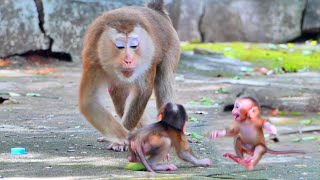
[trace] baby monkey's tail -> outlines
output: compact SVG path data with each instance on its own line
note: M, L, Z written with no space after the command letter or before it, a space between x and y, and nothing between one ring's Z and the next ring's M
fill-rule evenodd
M272 154L305 154L305 151L297 150L291 150L281 151L277 151L269 149L267 149L267 153Z

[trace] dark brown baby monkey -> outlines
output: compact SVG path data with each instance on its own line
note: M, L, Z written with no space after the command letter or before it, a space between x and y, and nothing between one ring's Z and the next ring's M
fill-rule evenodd
M200 160L193 156L192 150L191 150L184 134L188 117L185 109L182 105L170 103L168 103L159 110L158 118L159 122L149 125L136 131L129 136L129 149L128 160L131 162L139 162L143 163L147 170L151 172L156 171L172 171L177 169L176 165L171 164L167 165L158 164L162 161L168 157L168 154L172 146L174 148L178 157L185 161L189 162L196 166L211 166L212 162L208 159L202 159Z
M262 157L265 153L276 154L286 154L295 153L304 154L304 151L290 150L292 151L274 151L267 148L264 136L263 129L267 131L271 134L276 134L277 130L275 126L271 124L268 120L260 117L260 107L258 103L254 98L250 97L243 97L237 99L234 104L234 109L233 107L232 113L234 120L233 126L224 130L212 131L208 137L212 139L219 137L230 136L235 137L234 145L236 156L229 153L224 154L224 157L228 157L234 161L246 167L247 170L250 171L256 166ZM247 157L244 157L244 153L248 155Z

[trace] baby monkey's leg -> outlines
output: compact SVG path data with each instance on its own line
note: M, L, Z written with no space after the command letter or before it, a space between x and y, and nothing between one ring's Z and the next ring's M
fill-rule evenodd
M165 165L158 164L161 162L165 159L166 159L169 153L169 151L171 147L171 142L169 138L166 138L162 137L158 143L162 144L156 147L159 147L156 149L151 149L150 154L150 158L149 156L148 162L151 168L156 171L173 171L177 169L178 168L174 165L173 164Z

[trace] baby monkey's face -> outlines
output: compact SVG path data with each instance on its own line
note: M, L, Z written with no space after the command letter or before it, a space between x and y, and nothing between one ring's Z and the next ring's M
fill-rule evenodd
M250 100L246 99L237 99L234 104L234 107L232 111L232 114L235 121L240 122L246 120L248 118L248 114L249 110L253 107L253 103Z

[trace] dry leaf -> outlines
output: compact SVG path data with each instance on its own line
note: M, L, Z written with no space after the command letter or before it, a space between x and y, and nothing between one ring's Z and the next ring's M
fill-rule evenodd
M37 70L27 70L26 73L31 74L36 74L40 75L49 74L56 71L58 69L54 67L51 68L45 68Z
M57 73L53 75L55 76L53 77L55 77L59 78L63 76L61 73Z
M255 67L252 69L256 72L258 72L264 75L266 75L267 74L269 70L267 68L263 67Z
M0 59L0 67L8 66L10 63L7 59Z
M38 72L38 74L48 74L56 71L58 69L53 67L52 68L48 68L40 69Z
M277 108L272 108L267 110L267 114L273 116L278 116L279 114L279 109Z

